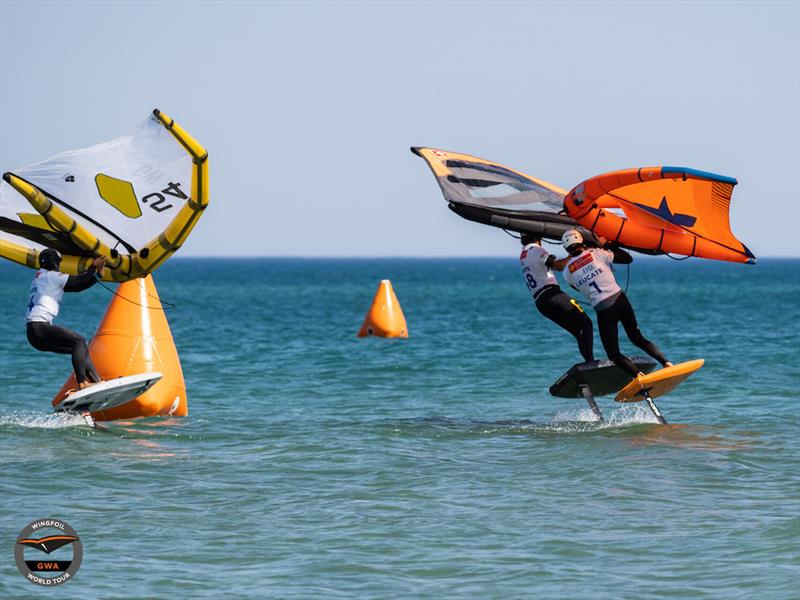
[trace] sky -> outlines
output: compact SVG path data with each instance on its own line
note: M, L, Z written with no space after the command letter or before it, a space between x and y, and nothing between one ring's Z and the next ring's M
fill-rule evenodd
M567 189L596 174L623 168L658 165L686 166L738 178L730 213L733 232L758 256L800 256L800 2L71 2L0 1L0 170L9 170L73 149L109 140L136 127L155 107L165 111L208 148L210 159L211 204L179 256L515 256L520 245L500 230L466 221L449 211L426 164L408 151L410 146L428 146L482 156Z

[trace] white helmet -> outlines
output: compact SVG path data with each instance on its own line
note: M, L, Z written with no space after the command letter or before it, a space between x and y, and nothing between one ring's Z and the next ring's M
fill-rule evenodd
M562 236L562 244L565 249L568 249L572 246L576 244L582 244L584 240L582 235L578 230L571 229L564 232Z

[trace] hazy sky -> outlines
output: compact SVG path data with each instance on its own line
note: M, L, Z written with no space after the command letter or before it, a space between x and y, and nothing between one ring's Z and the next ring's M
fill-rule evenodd
M737 177L731 213L732 230L758 256L800 256L800 2L398 2L25 2L2 0L0 7L0 170L12 169L72 149L111 139L135 127L155 106L167 112L209 149L212 203L180 255L478 256L516 254L518 243L496 229L464 221L449 211L426 164L407 150L411 145L423 145L469 153L499 162L568 189L592 175L621 168L655 165L686 166Z

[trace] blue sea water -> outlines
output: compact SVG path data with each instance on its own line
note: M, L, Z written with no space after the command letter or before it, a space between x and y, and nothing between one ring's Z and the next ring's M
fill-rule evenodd
M727 598L800 598L800 343L800 260L766 260L753 267L691 260L638 259L631 268L628 293L643 331L674 362L705 357L705 367L658 404L671 424L658 426L644 406L599 401L610 422L598 427L583 401L551 398L547 387L580 357L572 338L536 313L513 258L432 260L172 259L154 275L162 299L177 305L166 312L182 362L189 397L190 417L112 423L104 432L50 412L50 400L71 371L67 357L35 352L26 342L22 320L32 271L0 263L0 597L151 598ZM32 585L16 571L13 543L24 525L43 516L63 519L78 531L84 546L83 564L72 581L54 590ZM391 279L410 326L409 340L359 339L355 336L381 278ZM105 289L67 295L57 322L90 337L111 297Z

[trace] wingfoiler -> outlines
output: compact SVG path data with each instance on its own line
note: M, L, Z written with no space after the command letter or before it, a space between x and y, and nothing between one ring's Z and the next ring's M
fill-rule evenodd
M614 171L587 179L568 192L552 184L490 161L465 154L425 147L412 147L411 151L425 160L433 173L451 210L469 220L524 234L528 233L558 241L567 229L577 229L589 245L596 244L598 237L606 238L613 248L623 248L647 254L677 254L682 256L754 264L757 257L732 233L729 220L730 202L737 179L686 167L647 167ZM584 397L600 423L604 420L594 397L616 393L617 401L646 401L659 423L667 423L653 399L673 389L703 365L704 361L700 359L671 366L633 379L610 360L593 361L574 365L550 387L551 394L558 397ZM637 357L633 360L642 373L650 373L657 364L648 359Z
M87 421L154 416L185 416L188 412L188 401L179 357L151 275L183 245L209 203L207 150L168 115L156 109L136 129L118 138L83 149L67 151L33 165L6 171L0 190L0 256L35 270L42 266L39 255L47 249L57 250L64 257L55 268L71 276L85 272L95 258L106 257L103 279L120 283L88 350L103 382L80 391L73 372L51 403L58 410L86 412Z

